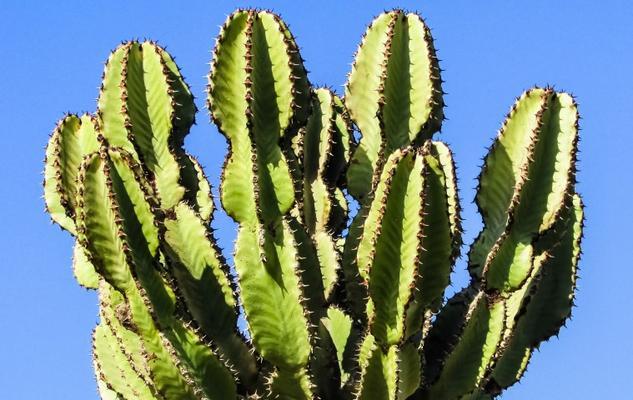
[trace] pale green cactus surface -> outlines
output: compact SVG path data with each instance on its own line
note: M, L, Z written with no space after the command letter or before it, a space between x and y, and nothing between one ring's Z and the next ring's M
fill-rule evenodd
M485 224L467 254L471 283L447 301L444 292L462 245L460 211L455 169L449 146L432 138L442 127L444 103L440 70L429 28L418 14L396 10L380 14L365 31L341 99L329 89L311 87L296 41L285 23L273 12L248 9L235 11L220 30L208 78L207 105L212 120L229 143L218 192L222 207L238 226L231 266L225 261L211 227L214 205L211 188L199 162L182 148L197 111L192 94L170 54L153 42L126 42L113 51L107 61L95 114L65 115L55 127L46 150L44 191L47 209L54 221L75 237L73 272L81 285L99 291L100 321L93 333L93 352L98 390L103 399L457 399L492 399L521 378L538 344L556 334L572 310L583 223L583 206L574 186L579 117L573 97L549 88L532 88L517 98L484 160L475 200Z

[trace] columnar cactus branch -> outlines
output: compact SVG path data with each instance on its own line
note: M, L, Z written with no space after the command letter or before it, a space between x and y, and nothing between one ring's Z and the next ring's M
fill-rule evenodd
M128 306L120 294L103 282L100 294L100 314L101 322L95 329L93 333L94 359L98 378L109 390L117 393L121 397L144 396L149 399L162 398L152 380L148 366L144 358L146 355L141 341L137 334L127 329L124 325L130 326L130 318Z
M201 201L200 207L209 209L209 199L202 196L193 196L198 190L198 173L194 162L190 161L181 148L184 138L193 122L196 109L190 90L182 78L170 55L157 45L151 42L133 42L124 43L112 53L105 68L103 82L99 96L97 113L101 130L110 145L121 147L134 155L137 161L143 161L144 169L155 176L154 184L161 202L165 208L171 208L183 199L187 190L195 200Z
M281 395L280 388L288 386L279 382L294 382L293 395L311 396L312 389L307 372L294 372L306 369L311 351L309 331L309 311L305 302L301 271L308 265L301 262L294 224L289 212L294 203L294 186L289 166L281 146L282 138L292 134L293 125L306 123L297 119L303 114L310 95L305 69L301 67L294 40L285 27L274 14L264 11L244 10L231 15L222 29L214 54L213 69L209 79L209 107L212 117L229 142L230 152L225 163L222 179L222 204L229 215L240 225L236 241L234 259L239 278L241 298L254 346L263 357L278 368L272 373L268 390Z
M321 268L325 298L331 297L338 277L339 261L339 251L338 246L339 236L347 221L348 205L342 189L345 171L353 144L353 138L346 111L340 100L330 89L316 89L313 98L312 113L304 128L299 131L300 150L298 148L298 157L303 166L301 173L302 182L301 193L301 214L308 233L313 236Z
M96 151L98 146L94 125L95 121L90 115L86 114L80 116L69 114L59 121L49 140L46 152L44 185L46 206L51 218L63 228L75 235L76 229L73 219L75 214L77 186L76 182L79 166L84 155Z
M513 107L488 156L481 174L477 200L486 225L471 248L470 257L471 285L451 300L439 314L429 336L427 355L427 379L432 385L423 398L455 398L478 392L496 395L519 379L523 374L532 351L542 341L555 334L570 312L582 226L582 205L575 191L575 170L578 127L578 116L575 103L569 94L536 88L523 94ZM532 304L538 304L542 297L550 301L555 318L527 312ZM530 335L523 324L531 318L537 318L539 323L529 322L544 329L537 335ZM558 267L556 273L552 272L552 263ZM471 348L482 348L476 355Z
M470 270L476 276L486 276L488 287L500 290L514 290L526 279L530 269L514 268L514 276L508 276L511 266L516 262L532 256L531 241L551 228L561 210L566 193L573 189L577 130L577 111L573 99L565 93L556 93L551 89L535 89L525 93L514 107L486 161L481 176L477 200L486 224L472 248L470 259Z
M372 188L372 177L391 152L414 141L419 142L429 138L440 129L443 116L443 106L440 71L429 29L417 14L396 10L382 14L376 18L368 28L359 47L345 90L345 102L352 118L362 133L362 138L350 164L348 175L350 193L362 202Z
M499 392L515 383L523 376L533 351L541 342L558 333L565 321L571 314L576 283L577 265L580 251L583 223L583 207L579 195L573 195L567 202L559 220L551 231L536 244L538 254L532 274L527 283L524 295L512 300L519 309L514 312L516 316L512 330L508 330L504 336L504 348L489 375L487 386L491 390Z
M174 279L193 319L203 335L211 339L215 346L216 352L236 371L239 378L246 384L253 384L256 378L257 368L255 361L250 354L250 348L245 344L242 336L237 330L238 302L234 285L229 274L228 267L204 221L198 217L193 209L182 201L164 220L165 233L163 246L172 264L171 268Z
M57 123L46 149L44 188L46 208L54 221L76 238L72 271L80 284L99 291L99 323L93 331L93 358L99 392L104 399L181 400L198 399L491 400L522 378L535 348L558 332L572 311L583 226L583 205L575 189L578 117L574 98L551 88L534 88L524 93L515 103L485 159L475 197L485 225L468 253L471 283L445 302L445 291L462 246L459 198L453 156L448 146L431 138L442 127L443 105L440 70L429 28L418 14L395 10L380 14L368 28L358 49L342 100L331 89L311 87L296 41L284 21L271 11L240 9L229 16L217 39L208 80L207 103L211 118L229 144L219 187L222 207L238 225L231 269L214 238L212 189L199 162L182 148L197 111L192 94L172 56L154 42L126 41L113 51L106 64L95 114L67 114ZM350 222L350 195L358 201L359 211Z

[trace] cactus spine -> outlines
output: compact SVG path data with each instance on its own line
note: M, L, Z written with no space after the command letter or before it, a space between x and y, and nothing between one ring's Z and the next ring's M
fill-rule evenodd
M47 209L53 220L74 236L73 271L80 285L99 291L100 321L93 333L93 357L99 391L103 399L228 399L232 398L343 399L491 399L522 378L534 349L558 331L572 310L583 223L583 203L575 190L578 114L573 97L549 88L532 88L517 99L484 161L476 198L485 225L468 252L470 284L446 302L444 292L462 245L460 211L455 169L450 148L432 137L441 127L444 106L439 66L429 28L417 14L396 10L380 14L367 29L354 60L343 100L327 88L312 88L297 45L285 22L272 12L247 9L234 11L220 30L208 79L207 104L212 120L227 140L229 150L222 171L220 195L221 206L238 225L231 270L214 238L211 222L214 208L210 185L199 162L182 148L197 111L191 93L171 55L153 42L126 42L113 51L106 64L96 114L64 115L54 130L46 150L44 190ZM350 221L348 193L359 203L359 212ZM241 332L237 320L242 309L248 326Z

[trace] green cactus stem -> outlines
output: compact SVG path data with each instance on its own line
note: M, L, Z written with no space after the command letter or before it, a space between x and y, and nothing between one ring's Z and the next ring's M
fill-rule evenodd
M349 192L362 203L372 188L372 178L391 152L413 142L421 142L429 138L440 129L443 116L443 106L440 70L429 28L417 14L395 10L379 15L367 29L357 52L345 89L345 103L354 122L362 133L362 138L350 164L348 172Z
M425 398L457 398L478 391L495 396L522 376L533 349L556 332L570 313L582 230L582 204L575 190L575 169L578 134L578 116L575 103L569 94L536 88L525 92L513 106L486 159L480 178L477 201L486 224L471 248L469 266L473 278L469 287L449 301L438 316L429 336L427 358L427 378L432 384ZM536 316L530 309L544 306L542 301L550 301L551 309ZM532 334L525 325L538 326L539 334Z
M310 88L294 40L284 24L274 14L263 11L244 10L232 14L223 27L215 49L212 72L209 77L208 104L213 119L229 142L230 153L227 157L222 175L221 198L224 209L239 225L234 256L242 302L255 349L276 367L269 379L268 390L279 395L309 398L312 394L310 378L306 369L311 351L308 310L305 303L301 271L307 266L301 262L290 213L295 200L294 185L288 162L280 145L282 137L296 134L296 125L303 125L310 98Z
M214 238L212 189L201 164L182 148L197 111L191 91L172 56L153 42L124 41L107 60L95 114L65 114L54 129L46 149L44 185L45 206L54 222L75 237L72 270L78 282L99 295L99 322L93 332L93 362L100 396L109 400L297 399L302 400L492 400L523 377L534 350L563 326L573 306L584 219L582 201L575 188L579 112L572 96L549 88L532 88L517 99L483 163L476 200L485 225L468 252L469 284L447 300L444 295L463 243L455 165L449 146L431 137L442 127L443 105L440 70L429 28L419 15L398 10L382 13L369 25L357 52L342 98L328 88L312 88L295 40L284 20L268 10L240 9L229 16L218 35L208 78L207 104L212 120L229 144L219 186L221 207L238 224L231 266ZM356 199L359 212L350 219Z
M315 244L323 278L324 295L326 299L332 296L338 273L339 263L339 249L337 243L340 239L340 233L346 225L349 208L343 190L345 169L348 164L353 143L353 138L347 113L341 100L329 90L320 88L314 91L312 113L304 128L300 130L298 137L300 142L299 157L302 165L301 214L305 225Z

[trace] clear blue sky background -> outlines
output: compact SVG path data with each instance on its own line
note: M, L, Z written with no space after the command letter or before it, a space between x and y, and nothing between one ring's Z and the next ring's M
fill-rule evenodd
M269 7L282 14L296 34L314 84L333 86L339 93L365 25L381 10L397 6L420 11L432 28L443 66L448 118L440 138L452 146L458 164L467 243L479 232L481 222L472 203L480 161L514 98L529 86L550 84L576 94L583 117L579 185L587 206L587 226L577 304L573 319L557 340L546 343L534 358L524 382L510 389L504 399L630 399L633 351L631 240L633 181L633 138L633 7L629 1L342 1L178 1L15 1L3 0L0 6L0 132L0 269L0 399L96 399L91 363L90 332L97 321L96 294L82 289L74 282L70 267L72 238L51 224L43 211L41 176L44 146L56 120L66 111L93 111L104 60L120 40L145 37L158 40L173 53L197 96L201 111L210 52L220 24L236 6ZM216 187L226 144L202 110L185 146L200 157ZM223 248L231 249L234 228L226 216L218 215L215 222ZM456 272L455 287L465 284L465 273Z

